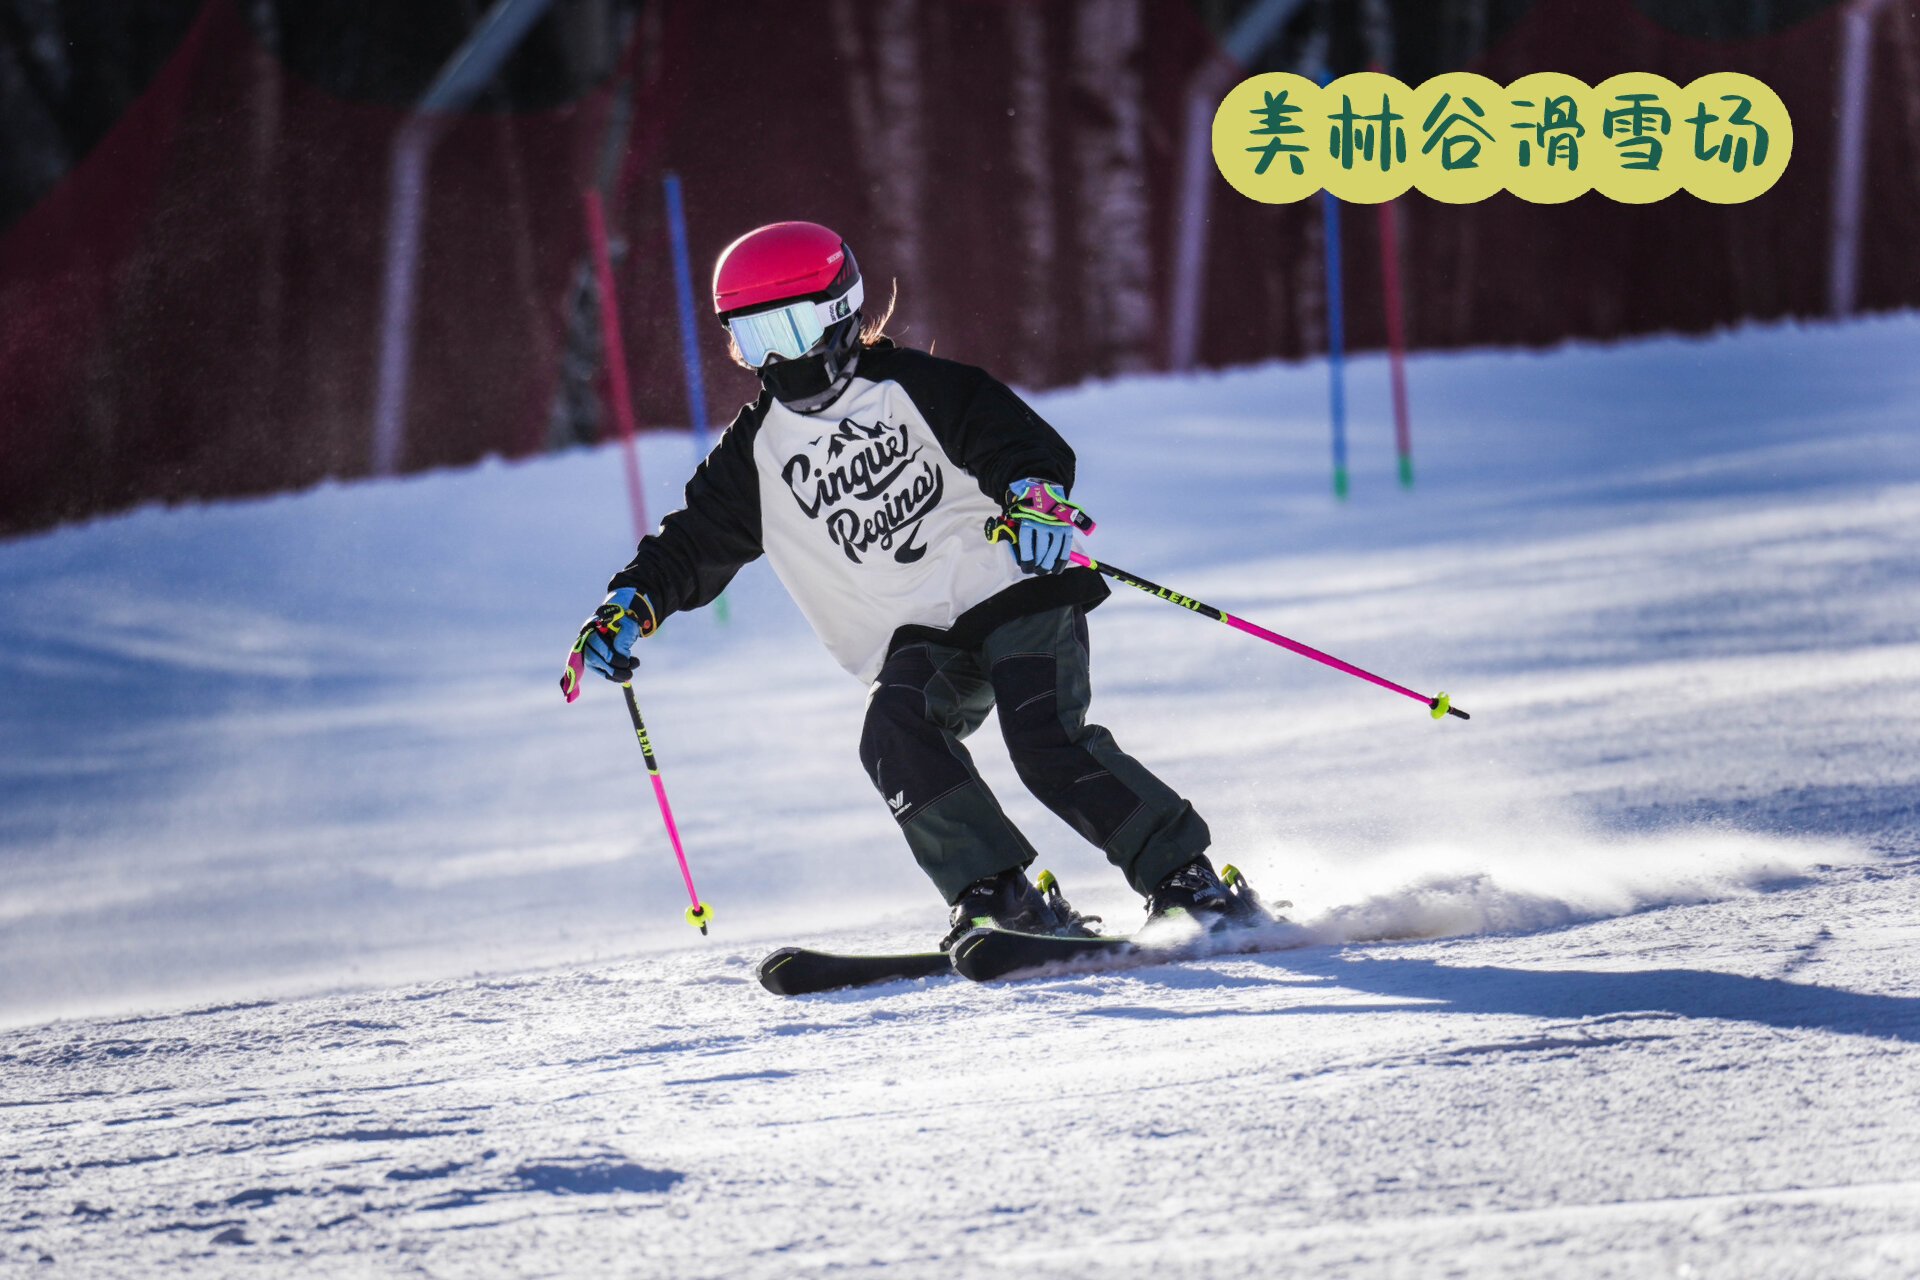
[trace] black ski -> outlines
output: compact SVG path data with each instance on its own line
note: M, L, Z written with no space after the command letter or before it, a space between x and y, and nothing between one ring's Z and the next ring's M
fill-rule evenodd
M938 951L877 955L834 954L797 947L784 947L767 956L755 971L763 987L776 995L793 996L937 976L956 971L975 982L1034 975L1051 970L1094 970L1282 948L1301 943L1275 940L1264 929L1286 921L1275 912L1293 904L1263 902L1235 866L1222 867L1222 879L1238 903L1227 936L1219 932L1183 938L1156 937L1144 942L1136 936L1070 936L1027 934L994 928L978 928L962 936L950 953ZM1049 872L1042 872L1037 884L1054 899L1059 899L1057 883ZM1071 912L1060 899L1060 910Z
M1278 939L1267 930L1287 922L1276 911L1293 906L1290 902L1265 903L1234 865L1222 868L1222 879L1237 903L1229 922L1211 932L1182 937L1162 934L1144 940L1138 935L1080 937L1028 934L994 928L975 929L953 944L951 961L954 971L976 982L1056 972L1091 971L1285 948L1302 942Z
M1073 967L1100 967L1141 955L1144 949L1127 936L1079 937L1027 934L992 928L979 928L968 933L955 943L951 955L951 966L958 974L975 981L992 981L1015 974Z
M1143 941L1138 935L1083 938L1037 935L986 928L970 931L953 946L952 969L969 979L982 982L1063 974L1086 973L1289 949L1308 945L1305 938L1277 936L1264 927L1231 928L1181 939Z
M939 951L882 955L841 955L788 946L771 953L755 970L762 985L775 995L792 996L942 975L952 972L947 954Z

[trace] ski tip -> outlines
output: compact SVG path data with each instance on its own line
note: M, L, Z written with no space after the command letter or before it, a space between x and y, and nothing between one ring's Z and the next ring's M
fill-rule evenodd
M925 979L952 973L948 954L939 951L904 953L862 954L839 954L822 952L805 947L789 946L775 951L763 959L754 972L764 988L774 995L791 997Z
M953 971L975 982L992 981L1011 976L1043 976L1050 973L1064 975L1102 955L1131 955L1139 948L1130 936L1103 935L1077 936L1027 934L995 928L980 928L963 935L952 947L950 955Z
M957 964L962 959L971 953L993 936L996 930L986 927L970 930L953 943L949 951L950 959Z
M801 949L796 947L784 947L766 956L756 968L756 977L763 987L771 993L778 995L792 994L780 975L780 970L800 954Z

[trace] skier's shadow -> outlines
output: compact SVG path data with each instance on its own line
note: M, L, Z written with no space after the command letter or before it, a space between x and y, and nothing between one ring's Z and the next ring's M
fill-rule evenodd
M1488 1014L1514 1014L1569 1020L1652 1013L1747 1022L1777 1028L1815 1029L1920 1044L1920 998L1868 994L1806 983L1689 969L1605 971L1516 969L1491 966L1458 967L1416 957L1359 957L1309 950L1257 958L1275 972L1275 981L1299 984L1300 978L1315 978L1340 987L1424 1004L1306 1003L1258 1012L1279 1016L1418 1010ZM1194 988L1222 985L1224 975L1191 966L1183 974L1165 973L1166 985Z

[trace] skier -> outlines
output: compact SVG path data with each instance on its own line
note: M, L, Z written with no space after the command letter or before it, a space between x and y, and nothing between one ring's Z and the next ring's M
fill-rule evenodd
M721 252L713 277L714 306L739 363L758 374L762 395L742 409L685 488L685 504L642 541L581 633L585 663L614 682L630 681L638 665L632 649L674 613L710 604L744 565L764 554L833 657L870 688L859 757L922 868L952 909L943 949L982 924L1032 933L1090 933L1054 886L1043 893L1025 875L1037 852L1001 809L961 744L995 706L1013 765L1032 794L1106 854L1147 901L1150 920L1184 912L1213 927L1241 909L1208 860L1209 828L1189 803L1116 745L1108 730L1085 721L1090 698L1087 612L1109 595L1103 578L1068 561L1074 530L1093 525L1070 496L1076 455L1026 403L982 370L896 345L882 334L892 309L870 320L855 255L836 233L811 222L778 222L746 233ZM579 695L576 671L561 678L569 702Z

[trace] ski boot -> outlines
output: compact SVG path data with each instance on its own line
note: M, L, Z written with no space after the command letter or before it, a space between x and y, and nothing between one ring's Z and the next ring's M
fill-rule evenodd
M1077 937L1099 937L1099 931L1091 926L1101 923L1101 916L1084 914L1076 910L1068 903L1059 887L1057 879L1050 870L1043 870L1035 884L1062 924L1056 932L1062 936Z
M1068 936L1093 936L1090 924L1099 918L1081 915L1066 902L1052 873L1043 870L1038 887L1028 879L1023 868L1015 868L970 884L952 906L951 930L940 943L940 950L947 951L964 935L975 928L995 928L1022 933Z
M1224 876L1216 873L1209 859L1203 854L1164 876L1147 900L1148 925L1167 919L1189 918L1208 932L1273 923L1277 918L1253 890L1237 867L1227 865Z
M1291 901L1282 899L1269 902L1255 891L1240 870L1232 864L1226 864L1221 871L1221 880L1231 894L1241 901L1243 910L1248 910L1260 923L1288 923L1287 918L1280 913L1294 905Z

